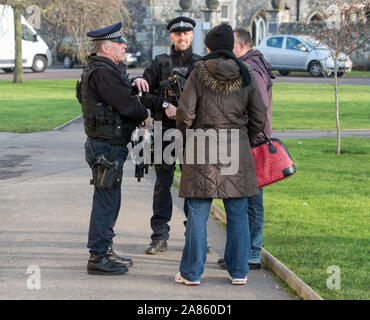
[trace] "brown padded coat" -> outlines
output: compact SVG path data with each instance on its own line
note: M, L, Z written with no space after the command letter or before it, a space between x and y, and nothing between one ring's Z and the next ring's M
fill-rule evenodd
M242 79L239 67L234 60L221 57L205 61L197 62L187 81L177 109L176 118L177 127L186 139L186 146L179 193L180 197L191 198L217 198L222 199L248 197L258 194L258 192L254 161L250 146L250 142L264 129L266 118L266 109L257 85L252 75L252 68L247 65L253 82L246 87L242 87ZM200 141L201 132L205 132L205 148L198 150L197 145ZM232 129L238 133L238 138L232 140ZM221 138L221 132L224 137L227 129L227 141ZM250 120L246 126L246 114ZM214 160L214 152L219 155ZM193 139L196 134L198 139Z

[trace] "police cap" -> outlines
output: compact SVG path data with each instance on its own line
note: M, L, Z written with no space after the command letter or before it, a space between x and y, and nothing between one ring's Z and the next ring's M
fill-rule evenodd
M196 25L196 23L193 19L186 17L181 16L172 20L168 23L167 28L170 32L179 32L192 31Z
M121 33L122 23L120 22L110 26L96 30L88 32L86 36L93 38L92 40L109 40L114 42L123 43L127 43L127 41L123 38Z

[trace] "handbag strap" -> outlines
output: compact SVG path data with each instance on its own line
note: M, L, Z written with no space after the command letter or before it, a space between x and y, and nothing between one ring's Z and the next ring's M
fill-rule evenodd
M263 130L263 133L267 141L270 141L271 140L268 136L265 130Z

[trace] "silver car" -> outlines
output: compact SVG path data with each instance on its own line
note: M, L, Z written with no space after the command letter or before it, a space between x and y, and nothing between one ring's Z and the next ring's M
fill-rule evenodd
M258 48L264 55L266 59L271 65L273 70L278 70L280 74L285 75L289 74L290 71L308 71L311 76L317 77L323 74L330 75L334 70L334 61L327 46L320 44L316 39L307 36L287 35L276 35L263 39ZM352 63L349 57L341 52L338 59L338 76L342 75L346 72L350 72L352 68Z

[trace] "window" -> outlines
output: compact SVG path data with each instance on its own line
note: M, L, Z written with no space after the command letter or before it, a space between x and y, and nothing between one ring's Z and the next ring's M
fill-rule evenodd
M230 19L230 5L228 4L225 4L221 5L221 20L222 22L226 22L227 20L227 23Z
M286 49L302 51L307 51L307 49L303 43L297 39L295 38L288 37L287 40L286 45Z
M252 25L252 37L254 42L254 46L257 47L264 38L265 37L266 29L266 24L264 18L261 16L257 16L256 20L255 18Z
M273 37L267 40L267 46L277 48L282 48L283 38L284 37Z
M298 40L297 39L288 37L287 40L286 45L286 49L295 50L299 50L302 46L303 44Z
M269 22L268 25L268 33L273 34L277 34L279 30L278 29L278 23L274 22Z
M33 33L26 25L22 24L22 40L31 41L33 41L33 38L34 34Z

